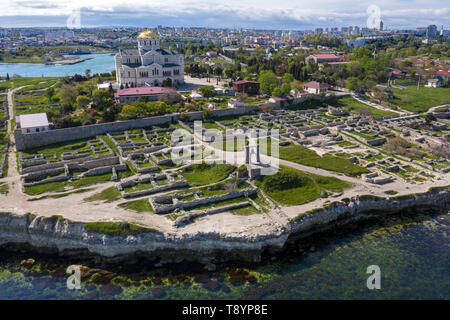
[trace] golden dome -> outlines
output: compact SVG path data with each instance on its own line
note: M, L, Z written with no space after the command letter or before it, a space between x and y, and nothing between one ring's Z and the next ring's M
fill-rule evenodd
M149 30L145 30L147 31L141 32L137 38L140 39L150 39L157 38L156 34L153 32Z

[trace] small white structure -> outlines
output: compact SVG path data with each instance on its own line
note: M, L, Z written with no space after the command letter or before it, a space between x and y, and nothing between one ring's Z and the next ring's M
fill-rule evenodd
M191 92L193 93L189 96L192 98L202 98L204 97L200 94L196 92Z
M433 78L435 79L429 79L427 85L427 87L432 87L436 88L438 87L442 87L443 85L441 80L437 78Z
M120 85L117 83L103 83L101 84L97 84L97 88L100 90L101 89L109 89L109 88L111 84L112 88L117 90L120 89Z
M48 131L50 130L50 125L48 121L47 114L45 113L40 113L36 114L19 115L16 119L17 129L21 129L22 133L30 133Z
M228 107L233 108L240 108L245 106L244 103L239 101L235 99L230 99L228 103Z

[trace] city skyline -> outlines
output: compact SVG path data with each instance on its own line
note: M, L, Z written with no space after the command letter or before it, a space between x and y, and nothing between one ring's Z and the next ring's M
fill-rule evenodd
M388 29L413 29L435 23L438 27L450 25L449 8L442 7L442 1L406 1L402 0L392 1L361 1L355 4L348 1L328 1L317 4L301 0L295 2L283 0L279 1L275 4L269 1L248 1L244 3L233 0L225 2L197 0L189 1L172 0L166 1L148 1L138 0L133 2L133 9L128 6L121 1L113 0L108 1L100 0L94 2L85 0L69 1L50 1L7 0L0 14L1 22L0 27L58 27L65 26L67 18L72 14L73 10L81 10L81 27L107 27L116 26L139 27L172 26L234 28L306 30L321 27L337 27L354 25L365 26L368 18L367 8L372 5L378 6L381 11L381 18Z

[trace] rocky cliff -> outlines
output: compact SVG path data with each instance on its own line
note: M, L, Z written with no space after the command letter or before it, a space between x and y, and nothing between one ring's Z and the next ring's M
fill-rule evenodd
M20 215L0 211L0 246L20 248L24 246L39 250L61 254L86 254L110 260L122 260L137 256L144 256L152 258L161 258L167 261L179 261L184 258L197 259L239 259L249 261L259 261L264 250L275 251L282 249L289 237L300 238L338 225L399 212L404 209L419 206L432 206L447 210L450 205L450 187L439 188L432 188L426 193L387 198L380 198L372 196L361 196L332 203L326 207L299 214L284 227L271 229L265 234L250 237L243 235L225 235L212 232L201 232L191 235L177 233L167 234L143 228L126 228L120 227L117 232L111 232L111 228L103 232L90 227L86 223L69 221L59 216L51 217L37 217L30 214Z

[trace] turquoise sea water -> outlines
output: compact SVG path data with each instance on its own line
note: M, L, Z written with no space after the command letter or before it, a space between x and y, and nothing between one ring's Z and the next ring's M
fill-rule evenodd
M114 57L110 54L91 54L87 55L78 55L82 57L92 58L83 62L70 65L56 65L34 64L0 64L0 76L6 76L7 72L11 76L16 74L25 77L40 77L71 76L75 74L84 74L86 69L91 69L91 74L109 72L115 70Z
M201 265L187 262L156 268L146 261L139 262L128 265L124 263L113 266L95 266L100 270L92 270L83 276L81 291L69 291L66 287L65 267L72 263L61 258L25 253L0 251L0 299L450 299L450 248L449 237L450 215L445 213L420 212L409 215L364 223L325 233L289 244L283 252L274 256L265 256L262 263L253 265L242 265L230 263L220 264L215 272L205 271ZM381 270L381 290L368 290L366 284L368 265L378 265ZM21 267L19 262L29 258L36 259L33 266ZM88 263L77 261L85 266L94 267Z

